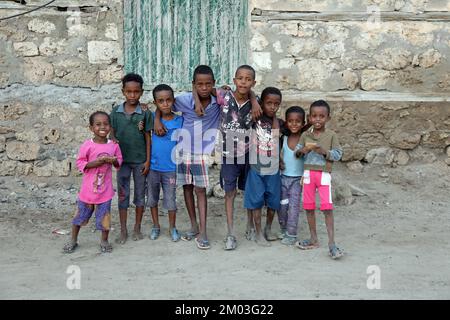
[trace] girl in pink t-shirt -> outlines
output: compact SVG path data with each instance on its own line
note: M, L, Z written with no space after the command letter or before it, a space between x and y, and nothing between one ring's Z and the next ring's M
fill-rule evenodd
M112 247L108 241L108 237L111 221L111 201L114 196L115 192L112 181L112 164L118 169L122 162L122 155L119 146L107 138L111 128L109 114L98 110L89 117L90 129L94 134L93 138L85 141L81 146L76 161L77 166L83 174L82 182L77 202L77 212L72 222L72 237L70 242L66 243L63 249L64 253L72 253L78 245L77 242L78 234L81 227L87 224L94 211L96 216L96 229L102 231L100 247L102 252L112 252Z

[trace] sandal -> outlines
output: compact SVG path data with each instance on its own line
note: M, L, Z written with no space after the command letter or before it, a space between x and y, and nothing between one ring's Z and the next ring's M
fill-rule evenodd
M150 238L152 240L156 240L160 235L160 228L154 227L151 229Z
M198 248L202 250L205 250L210 249L210 245L208 240L201 239L195 238L195 242L196 242Z
M104 243L101 243L100 245L100 249L102 253L111 253L113 248L112 245L108 242Z
M299 241L295 243L295 246L298 248L302 250L307 250L314 249L319 247L319 244L317 243L312 243L310 239L306 239L306 240Z
M250 241L254 241L255 240L256 232L254 228L249 228L251 229L247 229L245 233L245 238Z
M189 232L185 232L181 237L182 240L185 241L190 241L194 239L199 233L200 232L187 231Z
M296 236L292 236L286 233L285 237L281 240L281 243L285 245L293 245L297 242L297 238Z
M180 240L180 236L178 230L175 228L173 228L170 233L172 241L174 242L178 242Z
M225 240L225 250L232 250L236 249L237 245L237 241L235 236L231 235L228 235Z
M75 242L71 242L73 241L66 243L63 248L63 252L66 253L73 253L78 246L79 245Z
M338 259L344 255L342 250L334 244L333 245L329 247L329 254L332 259Z
M283 240L287 233L287 231L285 229L281 229L277 236L279 240Z

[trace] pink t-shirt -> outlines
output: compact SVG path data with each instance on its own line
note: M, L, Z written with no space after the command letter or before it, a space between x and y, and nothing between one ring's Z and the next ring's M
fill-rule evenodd
M116 156L120 167L122 163L122 155L118 144L116 144L109 140L104 144L95 143L92 139L88 139L81 145L76 162L77 167L83 174L82 184L78 196L80 201L90 204L98 204L106 202L110 200L114 197L115 192L112 181L112 164L104 164L101 166L95 168L85 169L86 165L90 162L95 160L100 157L105 156Z

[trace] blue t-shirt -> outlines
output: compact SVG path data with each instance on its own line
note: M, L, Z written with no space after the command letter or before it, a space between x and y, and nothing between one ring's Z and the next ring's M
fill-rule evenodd
M177 132L176 130L181 128L183 124L183 117L174 114L174 118L171 120L164 120L161 116L161 121L163 125L167 128L167 133L163 136L159 136L155 134L152 135L151 158L151 170L162 172L176 172L175 156L175 152L177 141Z

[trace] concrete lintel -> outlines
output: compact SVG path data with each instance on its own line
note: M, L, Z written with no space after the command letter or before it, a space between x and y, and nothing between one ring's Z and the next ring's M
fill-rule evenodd
M294 20L301 21L366 21L373 13L363 12L336 11L328 12L292 12L268 10L262 10L257 8L252 12L251 19L253 21L274 21ZM381 21L427 21L446 22L450 21L450 12L422 12L418 13L406 12L392 12L380 11L380 17Z
M443 102L450 102L450 95L443 93L412 93L390 92L383 91L377 92L355 91L329 92L308 91L298 92L290 90L291 91L283 91L283 100L288 102L302 100L311 101L321 99L332 101L367 102Z

